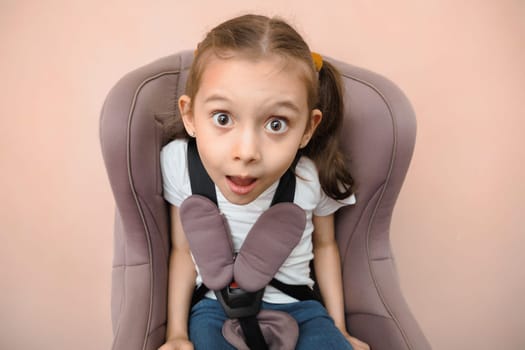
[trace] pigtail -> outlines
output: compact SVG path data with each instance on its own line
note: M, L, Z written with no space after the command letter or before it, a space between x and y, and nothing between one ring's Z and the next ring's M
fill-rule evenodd
M339 147L340 133L342 126L344 109L342 85L339 72L332 64L324 61L322 67L319 72L319 95L317 108L321 110L323 114L323 118L308 145L304 150L304 154L312 159L318 168L321 187L327 195L335 199L345 199L353 193L353 186L354 182L345 164L345 157Z

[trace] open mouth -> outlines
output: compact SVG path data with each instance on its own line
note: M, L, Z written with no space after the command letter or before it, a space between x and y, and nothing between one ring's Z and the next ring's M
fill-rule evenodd
M230 176L226 176L227 181L231 191L237 194L242 195L246 194L253 190L256 184L257 178L252 177Z

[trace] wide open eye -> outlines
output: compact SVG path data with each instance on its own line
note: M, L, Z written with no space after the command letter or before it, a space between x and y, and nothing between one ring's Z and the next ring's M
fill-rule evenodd
M230 126L233 122L231 117L228 113L222 112L217 112L213 113L212 118L214 122L217 126L224 127Z
M265 126L266 130L271 131L269 132L277 134L284 133L288 128L288 126L287 121L281 118L271 118Z

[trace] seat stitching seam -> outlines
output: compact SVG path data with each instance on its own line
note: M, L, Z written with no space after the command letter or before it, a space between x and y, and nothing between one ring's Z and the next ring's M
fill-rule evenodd
M380 196L373 211L366 233L366 251L368 258L367 260L372 278L377 291L383 305L396 324L409 348L410 350L412 347L404 330L386 302L373 270L370 265L370 255L369 238L372 225L384 194L388 186L390 179L397 149L397 124L395 118L392 118L394 114L390 104L386 98L377 87L373 84L360 79L346 73L342 73L341 75L347 78L361 83L373 89L382 99L387 107L392 121L393 129L393 144L389 168L384 186L380 194Z

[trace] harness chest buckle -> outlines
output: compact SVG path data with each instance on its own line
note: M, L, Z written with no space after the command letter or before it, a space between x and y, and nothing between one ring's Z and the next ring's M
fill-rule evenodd
M235 288L235 286L230 285L214 293L221 304L226 314L230 318L241 318L255 316L259 313L265 288L263 288L255 292L247 292L240 288Z

